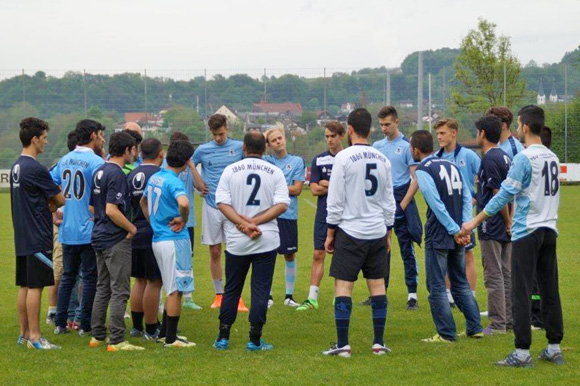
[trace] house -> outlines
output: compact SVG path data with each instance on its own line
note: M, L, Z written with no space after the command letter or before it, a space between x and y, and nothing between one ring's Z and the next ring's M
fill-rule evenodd
M225 116L226 116L228 124L232 125L232 124L236 123L239 119L239 117L237 113L227 105L222 105L221 107L216 110L214 114L221 114Z
M552 87L549 97L549 102L554 103L558 102L558 96L556 90L555 84L555 80L553 80Z
M316 122L318 126L322 126L329 121L333 120L336 118L327 111L321 110L316 110L315 113L317 117Z
M153 131L163 127L164 121L162 114L154 114L147 112L128 112L124 114L124 122L136 122L141 126L144 131Z
M537 105L541 106L546 104L546 96L543 88L543 84L541 79L540 79L538 92L537 97Z
M402 108L410 108L414 107L413 101L411 100L402 100L399 102L399 106Z
M262 100L260 103L254 103L252 106L252 113L271 113L286 117L300 117L302 114L302 106L298 103L293 103L289 102L283 103L268 103Z
M341 113L346 114L348 114L356 108L356 107L355 103L347 102L341 104L341 110L340 108Z

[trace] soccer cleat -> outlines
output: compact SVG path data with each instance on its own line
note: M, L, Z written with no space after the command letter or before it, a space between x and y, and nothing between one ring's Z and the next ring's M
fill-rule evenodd
M54 324L55 322L56 317L56 313L48 313L46 317L46 324Z
M360 305L367 306L371 306L371 299L369 296L365 301L361 302Z
M108 338L104 340L100 340L95 337L92 337L89 343L89 347L94 348L100 347L102 345L106 343L109 343L109 339Z
M372 346L372 350L373 354L378 355L383 355L391 351L392 350L383 344L374 343Z
M166 344L166 337L156 338L156 343ZM177 335L176 338L177 339L183 340L187 341L187 337L179 335Z
M450 344L455 343L451 340L449 340L442 337L438 334L437 334L430 338L420 339L424 342L431 343L446 343Z
M503 360L494 363L498 366L507 367L522 367L526 368L533 367L532 357L528 355L527 358L523 359L523 360L518 357L515 351L510 354Z
M26 346L28 342L28 339L25 338L21 335L18 336L17 345L22 346Z
M158 328L154 334L150 334L146 332L143 333L143 336L142 336L145 341L156 341L158 338L159 332L160 332Z
M327 350L323 351L322 354L326 356L338 356L346 358L349 358L351 355L351 349L349 345L346 345L342 347L338 347L337 344L331 344L331 347Z
M138 338L143 336L143 331L141 331L135 328L132 328L130 332L130 337L136 337Z
M215 349L220 350L228 350L229 348L229 340L224 338L214 341L213 346Z
M90 336L91 334L91 330L87 330L81 329L78 331L78 335L82 337L83 336Z
M189 348L197 346L194 342L190 342L186 340L177 338L174 342L170 344L169 343L165 343L164 342L163 347L168 348Z
M489 316L489 312L487 311L482 311L484 312L480 312L480 316L483 317L487 317Z
M237 311L240 312L249 312L249 310L246 306L242 298L240 297L238 304L238 308Z
M61 349L61 346L56 345L49 342L46 338L42 337L40 337L37 341L33 342L30 340L27 341L27 347L32 349L43 350L48 350Z
M291 307L296 308L300 306L300 304L295 301L292 297L287 297L289 298L285 298L284 303L284 305Z
M189 298L185 300L183 304L183 308L194 310L202 310L202 307L198 305L190 298Z
M545 361L546 361L559 365L565 364L563 356L561 352L557 352L551 355L548 353L548 349L546 348L541 351L541 352L538 357L538 359Z
M270 308L274 305L274 301L272 296L270 294L268 301L267 307Z
M140 346L136 346L131 344L127 341L124 341L114 345L110 344L106 347L108 352L129 351L140 351L145 350L145 348Z
M304 311L313 309L316 310L319 308L319 304L318 304L317 300L311 299L310 298L306 300L300 305L296 308L296 311Z
M458 332L457 337L465 337L475 339L479 339L483 338L485 334L484 335L484 331L473 334L467 334L466 331L463 331L459 333Z
M66 327L64 327L56 326L54 330L54 334L57 335L66 334L70 332L70 330Z
M407 301L407 310L412 310L410 311L418 310L418 308L419 308L417 299L411 298Z
M216 308L220 308L222 303L223 295L224 294L216 294L213 302L210 307L210 308L214 309Z
M506 331L502 330L493 329L489 327L488 327L484 329L483 330L482 332L484 336L490 336L497 335L506 334Z
M267 343L262 339L260 339L260 346L256 345L251 341L247 342L246 349L249 351L266 351L273 350L273 345Z

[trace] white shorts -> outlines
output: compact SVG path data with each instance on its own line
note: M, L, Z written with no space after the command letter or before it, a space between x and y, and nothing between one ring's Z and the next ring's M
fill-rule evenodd
M189 239L181 239L177 240L170 240L155 242L152 243L152 247L161 275L164 287L167 295L177 291L187 294L194 291L194 282L192 262L192 253L191 244Z
M224 232L224 224L227 220L220 210L212 207L203 199L202 214L202 232L201 241L203 245L215 245L220 244L225 241Z

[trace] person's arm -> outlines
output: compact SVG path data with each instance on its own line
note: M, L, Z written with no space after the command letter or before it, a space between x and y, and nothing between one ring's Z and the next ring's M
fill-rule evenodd
M327 180L321 180L317 183L312 182L310 183L310 187L311 193L315 196L323 196L328 194L328 188L327 186L323 186L323 182L325 185L329 185Z
M412 177L411 183L405 196L401 202L400 205L402 210L405 211L408 206L412 200L414 196L418 190L418 186L417 182L416 171L417 166L415 165L410 165L409 168L410 173Z
M136 228L123 213L119 208L119 205L124 205L128 186L127 185L126 178L123 172L118 173L120 174L112 175L107 182L107 188L105 212L106 216L110 218L113 223L124 230L128 232L127 239L132 239L137 232Z
M512 222L509 209L509 204L506 204L500 211L500 213L504 221L506 229L506 231L508 234L508 236L511 236L511 228ZM499 191L499 189L493 189L493 195L495 196Z
M298 197L301 194L305 180L305 166L304 162L302 158L300 158L300 162L295 162L295 168L293 169L292 184L288 187L289 195Z
M294 196L299 196L301 193L303 188L304 182L305 181L293 181L293 184L289 186L288 185L288 189L289 195Z
M386 174L386 185L384 191L384 199L382 200L383 206L383 215L387 229L386 240L387 247L387 251L391 251L391 240L392 228L394 224L394 220L396 209L396 204L394 196L392 181L392 177L391 172L389 167Z
M148 223L150 222L149 217L148 204L148 200L145 194L144 194L141 199L140 202L140 206L143 214L145 218Z
M462 182L462 223L470 221L473 217L473 207L471 193L466 183Z
M183 230L187 222L189 214L189 201L186 195L182 194L176 198L180 215L181 216L173 218L170 222L169 225L172 231L177 233Z
M106 204L105 214L112 220L114 224L128 232L127 239L132 239L137 232L137 228L129 221L121 211L116 204L110 203Z
M49 209L51 212L55 212L56 210L64 205L66 201L61 191L59 193L52 197L48 199L48 203Z
M433 179L428 173L420 170L416 172L419 189L420 189L427 203L439 222L444 226L450 236L456 235L460 231L460 227L453 220L442 202ZM468 196L470 200L470 195L468 195Z
M340 222L344 210L346 197L345 188L345 184L344 167L341 161L335 159L335 162L329 183L327 203L327 216L326 220L328 225L327 236L325 244L325 248L328 253L334 253L334 236L336 228Z
M196 189L204 195L208 194L209 193L209 189L206 185L196 167L191 158L187 163L187 165L191 171L193 176L195 189Z

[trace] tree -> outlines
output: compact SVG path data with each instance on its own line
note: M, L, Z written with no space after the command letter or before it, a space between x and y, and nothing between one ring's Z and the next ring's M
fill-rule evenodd
M469 31L460 46L460 52L454 63L455 74L454 83L451 89L451 98L455 108L474 113L483 113L490 105L504 105L504 65L506 77L506 90L505 101L507 106L514 106L525 94L526 82L520 78L521 66L518 60L511 52L511 45L509 37L496 35L496 24L483 19L479 19L478 28Z

